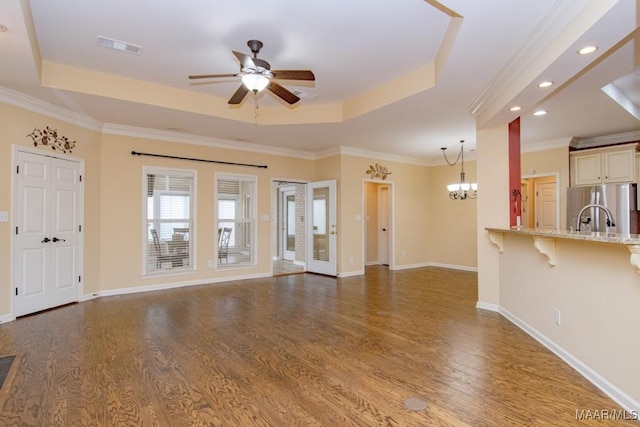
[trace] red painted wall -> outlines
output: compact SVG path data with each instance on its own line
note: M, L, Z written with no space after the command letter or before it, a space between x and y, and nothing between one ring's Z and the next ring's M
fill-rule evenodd
M522 200L520 192L521 184L521 159L520 120L520 116L509 124L508 132L509 142L509 196L510 226L517 226L517 217L521 217Z

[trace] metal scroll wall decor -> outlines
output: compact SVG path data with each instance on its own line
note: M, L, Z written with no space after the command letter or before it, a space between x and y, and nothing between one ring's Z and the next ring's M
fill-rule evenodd
M382 166L377 163L376 162L374 167L374 165L370 165L368 171L367 169L366 174L370 175L372 179L381 178L382 180L386 180L387 176L391 174L387 167Z
M34 128L33 132L26 136L32 139L34 146L42 145L47 146L54 150L58 150L64 153L71 153L77 142L69 140L66 136L59 135L57 131L47 126L43 129Z

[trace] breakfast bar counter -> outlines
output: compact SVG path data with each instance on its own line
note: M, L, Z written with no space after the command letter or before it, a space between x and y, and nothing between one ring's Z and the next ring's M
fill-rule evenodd
M630 262L640 273L640 235L636 234L609 233L603 232L582 232L563 230L545 230L516 227L511 228L485 228L489 233L489 239L498 249L501 254L504 250L504 234L513 234L529 236L533 238L534 246L539 252L547 256L549 265L555 266L557 262L555 251L555 243L556 239L563 239L576 240L588 242L596 242L626 245L630 253Z

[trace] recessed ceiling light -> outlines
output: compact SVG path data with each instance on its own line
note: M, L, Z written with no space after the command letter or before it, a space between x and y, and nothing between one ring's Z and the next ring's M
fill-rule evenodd
M545 110L538 110L533 113L534 116L542 116L547 114L547 111Z
M512 106L510 109L510 111L519 111L523 108L520 106Z
M549 87L553 85L553 81L544 81L538 84L539 89L540 88L544 88Z
M586 55L594 52L599 48L596 46L586 46L578 51L578 54L582 55Z
M6 32L8 31L8 27L4 25L0 24L0 32Z

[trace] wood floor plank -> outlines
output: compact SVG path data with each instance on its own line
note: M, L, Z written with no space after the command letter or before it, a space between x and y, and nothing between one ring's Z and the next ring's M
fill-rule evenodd
M0 425L105 426L496 426L639 425L635 421L576 420L577 410L620 410L617 405L548 350L498 314L475 309L477 293L476 274L436 268L423 268L394 272L382 267L369 267L365 276L339 279L309 274L293 275L98 299L24 317L0 327L0 354L16 354L17 370L0 395ZM425 410L413 410L404 404L410 397L426 402Z

